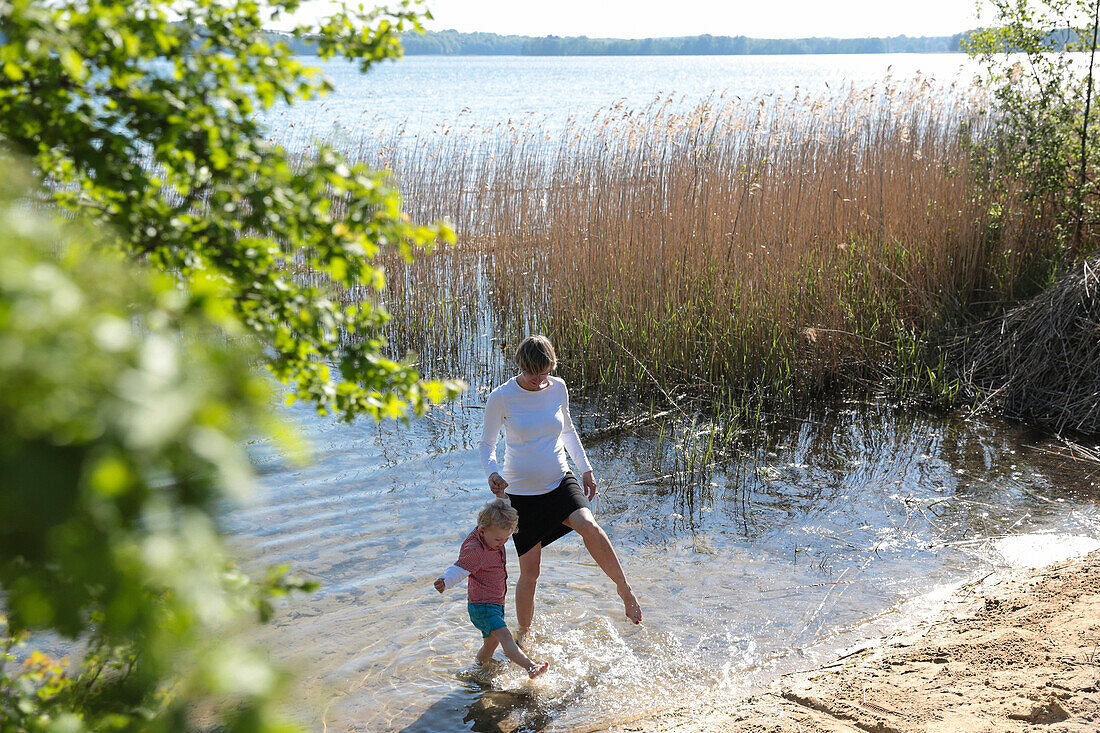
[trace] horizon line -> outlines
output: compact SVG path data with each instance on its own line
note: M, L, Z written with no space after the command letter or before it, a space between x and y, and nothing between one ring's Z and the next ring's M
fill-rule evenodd
M885 38L911 38L915 39L948 38L972 32L980 28L970 28L948 34L912 36L904 33L892 35L844 36L759 36L701 33L688 35L624 37L549 34L535 35L519 33L502 33L495 31L462 31L454 28L436 29L427 28L424 33L439 33L450 32L462 34L484 34L505 37L534 38L583 38L591 40L630 41L659 40L669 40L707 36L715 38L744 38L754 40L863 40ZM406 33L421 34L416 30L404 32Z

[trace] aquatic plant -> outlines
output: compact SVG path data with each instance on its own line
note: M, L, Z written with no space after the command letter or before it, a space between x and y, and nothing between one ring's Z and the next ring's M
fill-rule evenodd
M692 487L707 487L714 465L737 458L734 444L780 416L795 415L806 401L856 389L950 406L973 398L941 349L977 315L1043 288L1065 253L1049 232L1056 216L1028 193L1027 181L990 164L987 152L1003 131L993 100L976 87L943 86L922 77L903 83L887 78L882 84L825 97L714 98L694 107L663 96L641 110L618 104L588 119L574 119L552 134L534 117L493 126L446 126L413 135L402 128L356 139L342 129L338 136L348 159L393 168L408 211L420 219L449 218L458 234L457 244L411 262L384 252L388 276L383 304L392 316L387 334L396 358L415 351L418 369L431 376L461 376L484 387L505 378L511 344L526 333L542 331L554 339L563 358L559 368L574 388L627 394L591 433L595 437L667 423L669 454L656 473L672 476L682 496ZM308 150L304 131L285 144ZM375 297L336 289L339 298Z
M537 329L549 334L567 357L561 368L575 385L635 386L664 398L681 387L711 394L731 389L749 409L751 394L781 405L848 386L886 386L906 395L930 388L949 398L957 391L930 345L950 321L973 304L996 299L1032 276L1049 253L1043 211L1026 208L1009 180L989 187L987 172L974 166L975 145L995 132L996 118L981 92L916 80L906 85L891 81L836 97L744 100L716 98L686 111L674 100L662 97L641 111L617 106L548 136L535 119L483 128L446 128L406 139L403 131L347 142L349 158L393 167L409 210L422 218L451 217L459 244L409 264L392 256L385 304L393 317L389 336L399 351L414 350L426 371L455 369L474 381L495 363L495 346Z

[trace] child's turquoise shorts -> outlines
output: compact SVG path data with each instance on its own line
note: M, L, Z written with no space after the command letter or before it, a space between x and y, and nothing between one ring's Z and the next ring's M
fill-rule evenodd
M468 612L473 625L481 631L484 638L489 637L494 630L507 626L504 620L504 608L502 604L482 603L468 603Z

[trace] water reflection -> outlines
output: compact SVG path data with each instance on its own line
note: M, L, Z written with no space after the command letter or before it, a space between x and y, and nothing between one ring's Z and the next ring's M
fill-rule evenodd
M466 620L463 589L438 596L429 584L451 561L479 506L489 498L476 453L481 417L476 389L465 401L410 426L340 425L294 412L318 449L317 461L305 468L286 465L267 445L255 447L265 489L253 505L228 509L224 520L256 564L291 563L325 584L316 595L289 604L263 636L301 673L299 698L318 701L305 720L319 729L378 731L543 731L628 719L688 700L734 697L791 669L810 665L845 644L905 622L905 602L990 570L1033 540L996 544L1021 535L1100 537L1098 466L1067 458L1062 445L997 422L938 417L874 402L819 408L768 430L754 445L719 446L693 483L672 476L683 462L669 436L707 430L703 418L679 415L627 430L607 431L621 420L607 401L576 401L588 451L603 481L598 513L647 609L646 626L628 624L613 590L574 536L546 550L532 653L551 662L551 672L533 683L505 664L487 678L473 678L469 666L481 638ZM516 558L509 552L510 577L518 577Z

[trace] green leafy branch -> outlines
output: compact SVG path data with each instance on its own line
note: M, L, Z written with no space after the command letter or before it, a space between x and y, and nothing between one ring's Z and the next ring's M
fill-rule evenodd
M382 328L388 317L378 300L386 279L375 257L384 250L407 257L455 239L448 223L415 224L402 212L400 196L386 174L352 163L323 143L308 160L272 143L256 114L279 104L314 98L331 90L329 82L296 59L288 45L263 32L264 15L294 12L299 2L195 0L170 21L175 5L165 0L144 0L124 5L98 0L44 4L18 0L0 0L0 29L6 42L0 50L0 142L32 158L49 181L49 193L57 204L117 233L117 247L178 277L182 285L226 301L226 309L266 345L264 356L272 373L291 388L291 396L312 401L321 412L343 416L400 417L456 396L465 386L458 381L422 380L409 360L388 355ZM313 27L298 27L294 36L315 38L322 57L344 54L358 57L362 68L400 53L399 33L419 26L418 2L403 2L394 9L343 11ZM297 275L305 270L324 275L329 287L313 286Z

